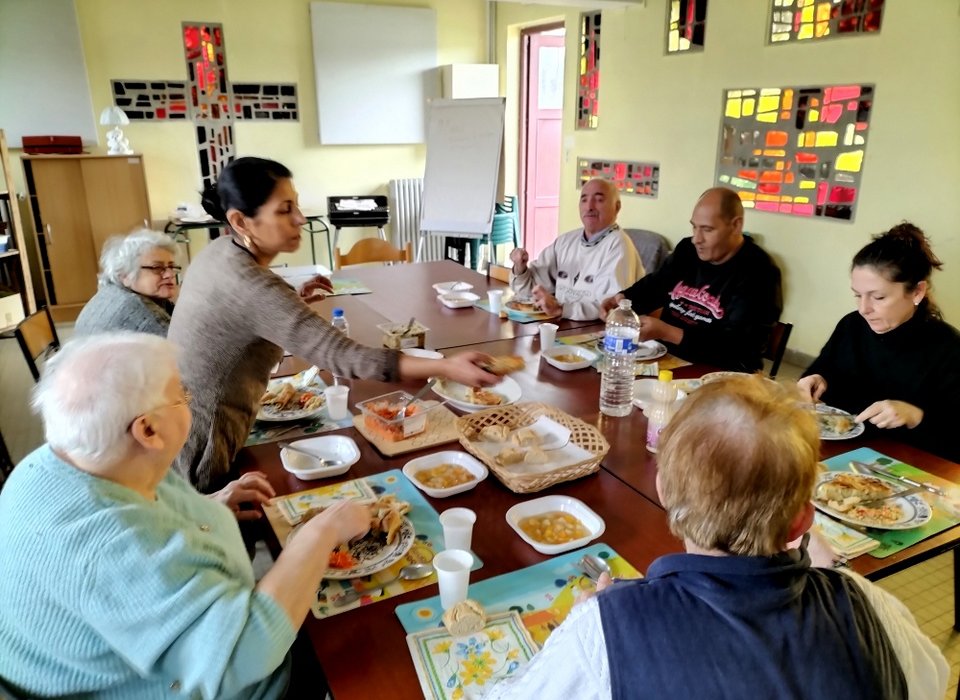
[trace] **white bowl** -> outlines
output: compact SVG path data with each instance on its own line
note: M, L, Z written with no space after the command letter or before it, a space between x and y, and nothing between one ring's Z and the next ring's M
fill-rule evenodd
M439 452L414 459L406 463L402 470L404 474L415 486L428 495L435 498L441 498L471 490L488 476L488 470L486 466L470 455L464 452L451 450ZM475 479L466 483L443 489L431 488L426 486L416 479L415 474L420 470L439 466L445 463L451 463L462 467L471 473Z
M600 537L605 530L605 523L602 518L579 499L560 495L549 495L514 505L508 510L505 517L508 523L522 539L542 554L553 555L579 548ZM579 520L589 532L587 536L567 543L553 545L541 543L531 538L520 528L519 523L522 519L552 511L559 511L571 514Z
M439 295L454 291L460 292L467 291L473 288L473 285L469 283L461 281L452 281L448 282L437 283L432 285Z
M564 371L571 371L585 368L591 366L599 357L598 353L586 347L574 345L558 345L543 351L541 353L545 361L552 366ZM563 362L556 359L557 357L564 355L575 355L582 359L577 362Z
M430 359L443 359L444 355L441 353L436 351L419 348L405 348L400 351L404 354L409 356Z
M478 295L468 291L459 291L449 292L438 295L437 299L444 305L450 308L461 308L472 307L474 303L480 298Z
M644 411L653 401L653 390L659 379L650 377L635 380L633 387L633 404ZM688 394L678 387L677 390L677 401L684 400Z
M305 449L323 458L341 461L339 465L327 467L319 466L319 461L307 455L285 448L281 449L280 454L281 461L285 469L301 480L315 480L343 474L360 459L360 451L355 441L349 437L338 435L302 439L289 444Z

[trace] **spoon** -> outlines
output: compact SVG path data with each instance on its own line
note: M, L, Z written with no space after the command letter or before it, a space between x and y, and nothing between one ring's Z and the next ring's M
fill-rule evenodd
M411 317L409 321L407 326L401 335L401 337L406 337L411 331L414 325L415 321L415 317Z
M598 556L589 554L585 554L576 564L592 580L597 581L604 572L612 577L612 572L607 562Z
M429 563L419 563L405 566L401 568L398 575L384 582L375 582L361 588L353 588L347 591L332 603L334 607L341 607L353 603L366 593L382 589L391 584L401 580L407 581L420 580L429 576L434 573L434 566Z
M419 399L426 395L426 394L434 385L438 381L439 377L435 377L431 379L407 401L403 404L397 414L399 416L403 415L407 407L408 406L414 403Z
M295 446L287 442L282 441L277 444L280 448L290 450L310 457L320 462L320 466L327 467L337 466L342 464L342 460L332 460L321 456L308 450Z

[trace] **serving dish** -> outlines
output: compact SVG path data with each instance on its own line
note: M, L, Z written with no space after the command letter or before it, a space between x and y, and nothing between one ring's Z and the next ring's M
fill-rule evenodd
M319 465L319 460L302 453L283 447L280 452L281 463L286 470L301 480L315 480L339 475L344 473L360 459L360 451L355 441L347 436L331 435L304 439L291 442L291 446L297 447L315 454L320 458L339 462L339 464L325 467Z
M572 371L589 367L600 357L599 353L583 346L569 345L557 345L542 352L541 355L547 363L556 368L565 371ZM575 355L581 359L575 362L567 362L563 361L558 357Z
M431 454L411 460L405 464L402 470L404 474L415 486L428 495L435 498L442 498L468 491L474 488L488 476L488 468L466 452L449 450ZM422 470L438 467L443 464L454 464L464 468L475 477L472 481L446 488L433 488L426 485L417 479L417 473Z
M553 555L579 548L600 537L605 530L605 521L583 502L573 497L560 495L548 495L517 504L508 510L505 517L508 523L520 537L537 551L547 555ZM561 544L546 544L538 541L526 534L520 526L520 521L528 517L555 511L567 513L577 518L588 532L587 536Z

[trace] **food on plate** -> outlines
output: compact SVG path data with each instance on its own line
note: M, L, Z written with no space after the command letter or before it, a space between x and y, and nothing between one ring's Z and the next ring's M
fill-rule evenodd
M575 353L563 353L561 354L555 354L551 357L556 361L562 363L570 364L582 362L586 359Z
M324 398L322 394L311 391L301 391L289 382L283 382L278 386L264 393L260 400L261 406L270 406L279 411L300 410L313 410L324 406Z
M505 306L514 310L527 313L536 312L538 309L535 301L531 299L513 299L505 303Z
M517 464L523 461L525 456L526 450L515 447L508 447L503 450L495 457L495 461L502 466L508 466L513 464Z
M548 462L548 457L545 451L537 447L532 447L527 450L523 461L528 464L542 464Z
M488 425L479 430L479 439L490 442L503 442L508 439L510 432L508 427L504 425Z
M408 418L418 412L419 408L418 404L408 404L405 408L401 402L378 401L365 404L364 419L365 426L374 433L390 441L400 441L410 436L409 431L405 432L403 419Z
M525 362L522 357L514 355L503 355L499 356L494 356L488 361L479 363L480 367L493 374L501 376L522 370L525 366Z
M822 502L832 502L842 503L848 499L853 498L857 499L848 505L892 496L895 492L894 488L887 482L875 477L849 473L840 473L834 478L821 484L817 490L816 498Z
M544 544L565 544L578 539L589 536L589 531L574 515L560 511L551 511L521 519L518 524L525 534L537 541Z
M894 503L884 503L875 507L871 507L855 505L844 513L846 516L864 523L869 524L888 525L899 521L903 519L903 511L901 507Z
M371 515L370 524L370 534L384 534L386 538L386 543L390 545L394 542L402 524L404 515L409 512L410 506L409 502L398 500L394 494L386 494L369 505Z
M484 608L477 602L471 599L466 599L455 604L443 613L442 622L449 632L455 637L478 633L483 629L486 623L486 614Z
M467 469L459 465L447 463L443 463L435 467L422 469L415 473L415 478L426 487L437 489L446 489L476 480L475 476Z
M341 545L331 552L328 563L329 568L340 569L349 569L355 567L358 562L349 551L344 548L344 545Z
M500 405L505 398L501 395L492 391L475 387L471 387L467 390L465 399L467 402L479 405L491 406Z
M510 438L511 443L519 447L527 447L525 448L538 447L541 443L540 436L533 430L529 428L521 428L513 433Z
M817 419L821 432L833 435L843 435L851 431L856 425L851 416L838 414L817 413Z

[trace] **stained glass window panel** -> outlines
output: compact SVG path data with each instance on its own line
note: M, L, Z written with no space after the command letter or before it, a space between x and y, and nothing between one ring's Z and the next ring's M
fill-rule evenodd
M600 44L601 20L601 12L581 13L580 45L577 96L577 108L576 129L594 129L598 127L599 111Z
M885 0L772 0L769 38L771 43L814 40L880 32Z
M667 31L667 53L678 53L703 50L705 39L705 31L707 0L670 0L668 6Z
M724 93L716 182L737 190L746 208L783 214L850 220L854 217L869 130L869 117L873 105L874 89L873 85L838 85L821 87L753 88L728 90ZM746 111L742 104L756 96L758 100L756 113Z
M660 167L659 163L600 159L581 157L578 160L578 188L590 180L599 177L611 182L615 185L620 193L625 194L654 198L658 197Z

